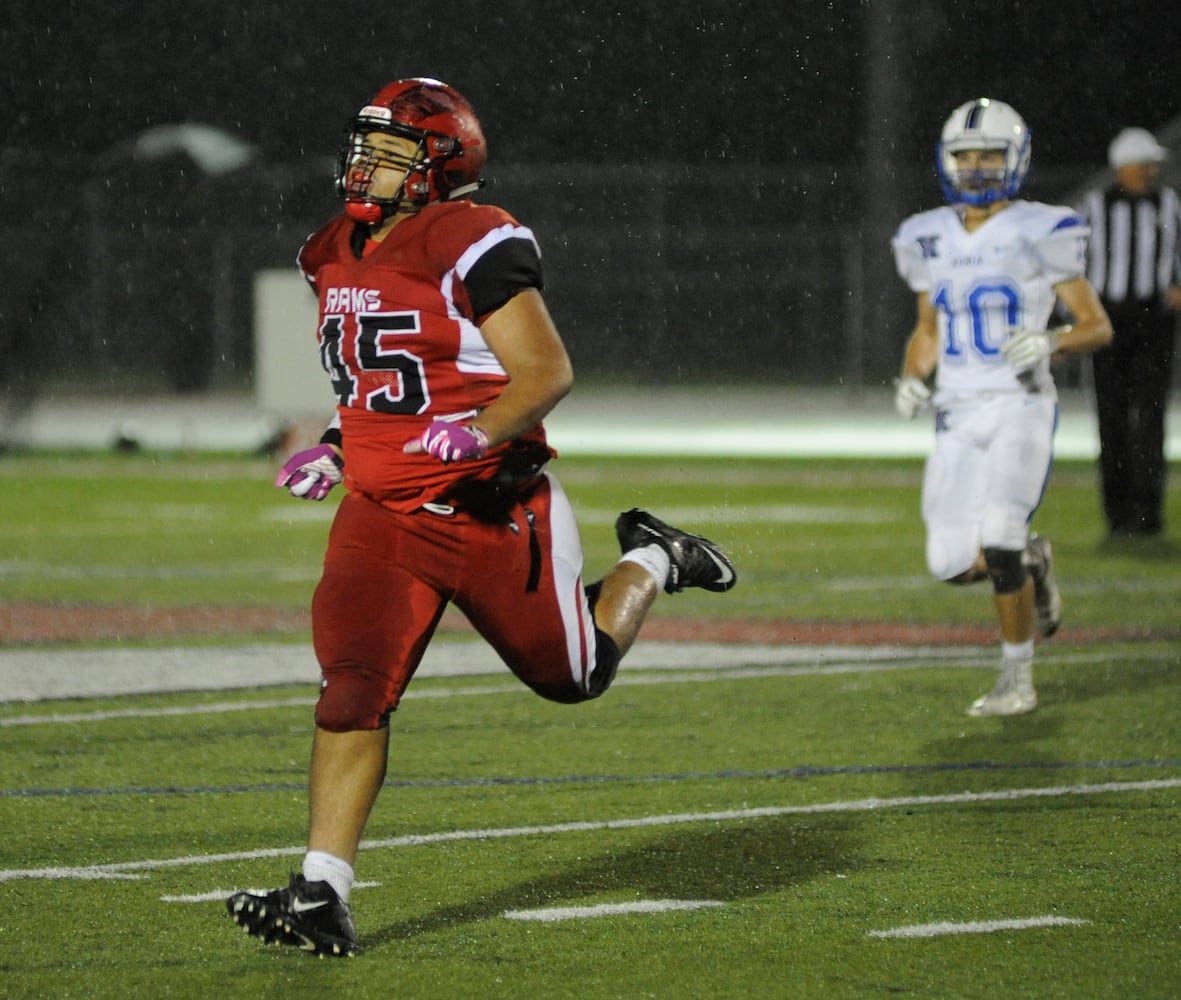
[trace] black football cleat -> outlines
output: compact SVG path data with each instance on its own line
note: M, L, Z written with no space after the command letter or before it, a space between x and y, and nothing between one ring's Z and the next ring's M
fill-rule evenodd
M737 581L734 566L717 545L706 538L683 531L664 523L644 510L635 507L619 516L614 526L623 553L652 544L659 545L668 554L670 561L670 573L664 589L669 593L677 593L688 587L696 587L715 592L723 592L732 588Z
M325 881L308 882L300 873L292 876L288 887L261 893L243 891L235 893L226 900L229 914L248 934L258 937L268 944L288 945L320 956L353 957L359 950L351 909Z
M1053 556L1050 542L1042 536L1031 533L1024 556L1025 562L1034 583L1036 621L1037 629L1044 639L1055 634L1060 627L1062 618L1062 602L1053 569Z

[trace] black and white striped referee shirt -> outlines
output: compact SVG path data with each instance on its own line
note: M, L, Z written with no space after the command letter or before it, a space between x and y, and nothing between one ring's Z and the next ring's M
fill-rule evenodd
M1144 304L1161 303L1166 290L1171 284L1181 285L1181 204L1173 188L1161 186L1154 193L1130 197L1116 185L1103 190L1096 190L1087 195L1082 209L1091 227L1088 278L1106 305L1118 305L1126 302Z

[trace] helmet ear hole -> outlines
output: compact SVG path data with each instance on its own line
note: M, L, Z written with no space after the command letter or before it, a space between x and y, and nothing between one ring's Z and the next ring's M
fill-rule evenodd
M428 144L428 149L432 158L441 157L461 156L463 151L461 142L456 137L448 137L430 136Z
M431 189L426 166L420 165L411 170L404 184L404 191L412 203L418 205L426 205L430 199Z

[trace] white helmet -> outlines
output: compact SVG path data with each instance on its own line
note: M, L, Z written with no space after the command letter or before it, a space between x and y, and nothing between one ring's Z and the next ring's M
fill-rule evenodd
M1031 133L1021 116L1009 104L984 98L961 104L945 122L937 148L937 169L945 197L950 202L980 206L1014 197L1024 184L1031 161ZM957 152L984 149L1004 151L1004 166L1001 172L972 171L961 176L953 154Z

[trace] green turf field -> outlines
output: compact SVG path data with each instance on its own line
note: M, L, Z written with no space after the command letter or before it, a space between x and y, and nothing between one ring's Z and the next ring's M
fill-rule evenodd
M1062 635L1038 647L1038 712L1016 719L968 719L962 708L991 685L991 647L862 651L855 646L713 668L686 645L685 670L627 669L604 699L573 708L542 702L506 675L419 679L394 719L390 779L369 827L353 900L364 954L351 961L321 961L261 946L230 923L221 900L234 888L277 886L299 862L306 810L304 783L313 690L285 687L0 705L0 996L7 997L884 997L1176 997L1181 976L1178 807L1181 802L1179 555L1170 545L1111 549L1102 544L1093 468L1060 464L1036 526L1053 539L1067 616ZM991 623L988 591L931 584L923 569L917 462L605 460L577 457L555 465L583 521L589 575L615 559L611 520L634 503L723 541L734 554L741 582L731 594L662 597L656 614L695 627L704 621L946 625ZM273 463L230 456L0 457L9 484L0 531L0 604L306 607L332 506L300 503L269 487ZM195 649L256 635L194 636ZM1181 526L1176 495L1168 519Z

